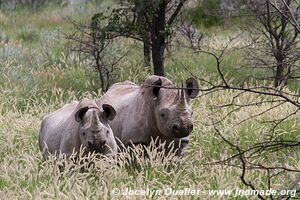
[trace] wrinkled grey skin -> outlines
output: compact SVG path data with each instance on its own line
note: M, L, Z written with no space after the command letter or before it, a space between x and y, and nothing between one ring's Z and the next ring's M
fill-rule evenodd
M117 114L114 120L109 122L113 130L113 131L118 143L119 139L126 147L132 144L140 144L149 145L150 141L159 137L160 141L165 141L168 143L174 142L176 150L176 155L181 156L186 150L189 140L189 135L193 129L192 114L192 110L188 104L190 99L196 97L198 93L198 90L187 89L189 90L170 89L162 88L165 87L175 87L171 81L164 77L156 76L153 75L147 78L142 86L139 86L129 81L114 84L96 103L100 106L109 102L116 110ZM186 85L189 88L199 88L196 80L191 78L187 80Z
M94 151L106 155L113 155L117 153L117 145L112 130L107 121L114 119L116 113L113 107L107 104L103 104L100 108L93 100L84 99L79 102L75 101L48 115L42 120L39 136L39 146L44 158L47 159L51 153L56 156L60 153L64 154L68 157L74 152L79 152L81 146L86 148L85 152L92 152Z

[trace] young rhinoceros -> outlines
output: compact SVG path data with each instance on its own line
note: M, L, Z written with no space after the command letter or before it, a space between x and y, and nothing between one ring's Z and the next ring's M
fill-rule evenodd
M116 112L113 107L107 104L103 104L101 110L93 100L84 99L79 102L75 101L66 105L58 110L48 115L43 119L39 135L39 146L44 158L47 159L50 154L57 155L61 153L65 154L68 158L73 152L79 152L81 146L84 147L86 152L92 152L94 151L106 155L114 155L117 151L117 145L112 130L108 124L108 120L113 120L116 114Z

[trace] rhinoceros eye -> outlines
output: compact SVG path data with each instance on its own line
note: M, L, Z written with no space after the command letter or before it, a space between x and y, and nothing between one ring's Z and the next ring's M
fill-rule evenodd
M85 136L85 132L81 133L84 135L82 136Z
M168 111L169 113L168 109L164 108L163 109L159 111L161 119L162 118L167 118L168 116Z

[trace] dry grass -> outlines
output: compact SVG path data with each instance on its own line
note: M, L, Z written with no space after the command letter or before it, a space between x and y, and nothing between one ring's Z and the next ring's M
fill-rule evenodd
M228 189L243 188L239 176L240 171L235 168L218 165L208 166L204 163L228 157L230 150L215 133L211 124L212 118L216 119L225 115L227 110L213 114L211 110L211 105L215 105L215 101L229 101L234 93L228 92L219 93L193 101L195 125L195 129L192 134L192 138L187 155L179 163L171 155L166 157L158 151L152 149L149 160L142 157L137 158L138 167L134 167L129 158L128 154L121 154L118 161L111 158L99 160L92 154L89 159L95 163L95 167L82 170L86 163L77 164L64 160L54 160L44 161L38 149L38 132L42 116L54 110L74 98L71 91L64 91L54 88L52 92L57 98L48 103L43 103L43 99L36 99L33 93L29 100L31 106L22 111L18 109L17 103L4 92L5 88L1 88L0 97L1 101L0 130L1 135L0 156L1 167L0 172L0 194L2 199L121 199L129 199L133 197L115 196L110 193L114 187L122 190L126 188L139 189L162 189L171 187L175 189L194 188L202 190L217 189ZM235 127L231 126L239 119L245 118L254 113L268 107L268 106L255 107L251 111L243 109L233 115L222 124L224 135L233 141L237 139L242 140L247 145L263 139L268 130L256 120L250 120L247 124ZM269 159L297 168L300 164L299 153L294 152L293 156L283 162L279 155ZM253 172L248 176L255 184L265 188L265 180L261 173ZM277 109L266 115L267 119L283 114L288 110L294 109L290 106L285 106ZM277 188L282 188L284 183L294 180L292 176L279 176L277 180ZM299 131L299 125L296 121L290 123L287 130L288 134ZM159 199L188 199L188 196L158 196ZM257 98L248 94L239 98L241 102ZM223 199L224 197L209 196L203 194L196 198L215 199ZM87 93L83 95L95 99L99 94ZM64 92L71 96L68 100L62 98ZM64 162L65 170L59 170L59 167ZM144 199L144 196L135 196L134 199ZM9 104L10 110L2 108ZM135 155L140 152L137 147Z
M243 185L240 179L241 170L237 168L223 165L206 165L211 162L224 159L232 155L233 151L216 133L213 123L222 119L231 111L232 107L226 107L219 110L216 106L230 102L237 93L233 91L223 91L198 98L192 102L194 113L194 129L186 156L178 162L172 155L166 156L157 149L149 147L149 159L138 155L134 164L127 153L120 154L118 160L110 158L98 160L95 155L90 155L87 159L94 163L94 167L88 167L86 163L73 163L64 159L44 161L38 147L38 133L42 117L71 101L85 97L97 99L100 95L98 84L85 72L89 70L89 65L67 51L60 52L64 43L55 39L36 42L36 46L32 49L21 42L15 39L15 34L23 25L24 18L29 17L25 25L37 29L37 27L47 29L49 23L53 29L57 26L69 27L65 23L64 18L58 15L56 10L50 10L41 18L34 16L29 13L14 15L15 19L8 14L0 13L1 28L7 28L6 35L10 41L0 40L0 199L190 199L190 196L117 196L111 194L113 187L124 191L126 188L137 189L162 189L169 188L178 189L191 188L203 191L215 189L234 189L239 188L250 189ZM217 126L225 138L246 148L267 138L270 132L270 125L262 122L265 120L270 120L282 117L287 113L291 113L295 108L287 103L263 115L238 125L237 123L269 108L272 104L268 103L260 106L245 107L231 114L221 122ZM184 50L178 50L173 58L167 58L166 67L167 77L178 83L185 79L193 73L199 77L213 76L215 69L215 60L205 55L193 55ZM135 49L140 47L134 46L133 50L118 71L118 80L124 80L129 79L135 82L141 82L150 73L142 67L141 53ZM282 166L300 169L300 153L296 148L259 157L252 161L275 166ZM300 134L299 113L279 126L274 136L280 139L299 140ZM247 178L259 189L267 189L266 173L259 170L254 170L247 174ZM272 183L274 189L285 189L294 180L296 174L288 173L276 176ZM222 34L203 40L205 44L221 49L228 41ZM240 103L251 103L264 97L246 93L235 100ZM212 196L201 192L200 196L194 196L194 199L230 199L234 197ZM237 54L233 54L224 60L225 64L234 66L237 58ZM246 43L247 39L231 44L230 48L237 48ZM251 196L246 197L238 197L235 199L257 199ZM141 153L141 149L137 147L134 151L136 155ZM58 45L58 55L53 52ZM128 43L120 44L128 48ZM64 170L59 169L64 165ZM16 21L11 25L13 19Z

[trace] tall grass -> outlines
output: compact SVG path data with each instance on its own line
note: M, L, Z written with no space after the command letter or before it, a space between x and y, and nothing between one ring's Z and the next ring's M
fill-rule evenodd
M32 16L28 13L16 13L14 17L16 24L9 28L11 14L0 13L0 23L2 27L7 27L7 31L1 31L5 37L0 42L0 178L0 199L157 199L188 199L193 197L183 196L123 196L111 194L114 187L123 190L127 188L136 189L163 189L170 188L177 189L192 188L204 191L212 189L232 189L239 188L248 189L240 180L241 170L232 166L216 165L209 165L208 163L227 158L233 151L215 132L213 122L221 119L229 113L231 108L225 108L218 110L215 106L230 102L233 96L238 94L233 91L224 91L200 97L192 101L192 105L194 113L194 129L186 156L179 161L171 155L167 156L153 147L149 147L148 157L137 156L133 161L127 152L120 155L118 159L109 158L99 159L94 155L89 155L88 160L94 163L93 167L89 167L84 163L74 163L64 159L44 161L38 147L38 134L42 117L68 103L85 97L97 99L101 94L95 73L91 69L90 62L71 52L65 46L65 41L58 30L68 30L66 22L58 14L58 8L51 8L35 15L49 17L55 22L48 27L49 21L40 21L38 16ZM285 104L257 118L249 120L243 124L235 125L240 121L269 108L272 104L264 104L260 106L254 106L249 109L243 108L231 114L217 126L226 138L246 148L267 138L270 127L262 121L279 118L294 109L291 105ZM215 61L204 55L196 55L184 50L178 50L173 57L166 59L166 76L179 85L184 80L192 74L200 77L215 79L214 72ZM116 81L130 80L140 84L151 71L142 67L142 54L139 45L134 45L127 41L119 45L130 46L131 52L118 69ZM276 164L293 168L300 169L300 155L298 150L293 150L267 155L263 155L255 160L263 164ZM282 139L300 140L300 134L299 113L281 124L275 133L275 138ZM266 174L258 170L253 170L246 177L260 189L267 189ZM295 178L293 174L279 174L273 182L275 189L285 189ZM264 97L246 93L236 98L241 104L253 102ZM231 199L234 197L210 196L206 193L201 193L200 196L194 196L194 199ZM235 64L238 54L231 54L224 61L225 67L229 68ZM31 27L39 37L34 37L34 44L30 44L31 36L23 35L23 31L29 31L25 27ZM26 26L19 22L24 16L34 20ZM139 146L134 151L136 155L142 154ZM252 199L256 197L237 197L237 199ZM208 41L217 45L216 39ZM65 170L60 170L63 163ZM58 20L53 20L54 15Z
M32 90L26 97L25 107L19 107L21 97L17 96L18 92L11 94L7 93L6 88L2 87L0 93L1 102L0 109L0 142L1 161L0 178L1 198L26 199L36 198L65 199L74 198L79 199L110 198L117 199L121 197L110 194L113 188L118 188L122 190L126 188L139 189L160 189L169 188L180 189L188 187L204 190L214 189L245 188L239 179L240 169L218 165L206 165L207 163L226 158L231 153L231 149L216 135L211 121L224 117L229 110L216 113L211 112L211 106L215 105L216 101L229 101L234 94L230 92L223 92L198 99L193 102L195 127L191 137L191 142L186 156L180 161L173 160L172 155L165 157L163 153L155 150L149 151L150 157L146 158L141 156L134 160L140 166L136 169L127 154L121 154L118 161L110 158L106 160L98 160L92 154L90 160L95 162L95 167L81 171L84 164L76 164L63 160L54 160L44 161L38 148L38 133L42 117L48 113L75 99L84 97L97 98L100 94L87 92L75 98L75 91L69 90L65 91L54 87L51 91L51 100L47 96L36 98L36 90ZM245 147L265 139L268 134L268 130L258 119L249 121L244 125L234 126L237 120L241 120L263 109L267 109L270 105L254 107L251 111L243 109L229 117L220 125L226 138L232 141L239 141L241 145ZM261 163L269 163L278 162L295 168L299 167L300 156L298 151L275 154L271 157L261 158ZM299 115L282 125L276 137L299 139ZM248 178L262 189L267 189L265 178L259 172L252 172ZM274 110L260 118L273 119L294 108L288 105ZM281 189L293 180L292 176L279 176L276 180L277 185L276 189ZM240 97L240 102L248 102L259 97L248 94ZM59 170L62 162L66 165L64 170ZM141 151L137 147L135 156ZM204 196L198 198L218 198ZM164 195L159 198L168 198Z

